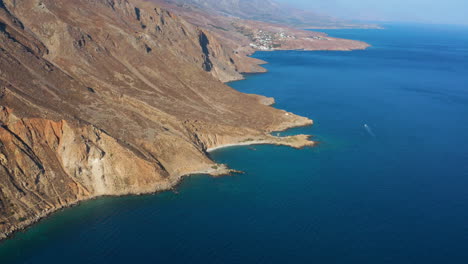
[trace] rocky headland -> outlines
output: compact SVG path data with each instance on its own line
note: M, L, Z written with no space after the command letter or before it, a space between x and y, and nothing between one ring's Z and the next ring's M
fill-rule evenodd
M311 120L271 107L275 99L241 93L227 86L223 82L241 78L241 72L258 71L260 62L246 56L255 49L248 43L229 37L188 21L154 3L136 0L30 0L24 1L0 0L0 240L53 212L85 200L108 195L144 194L170 189L186 175L201 173L216 175L229 172L228 168L211 160L207 152L218 147L236 144L278 144L297 148L313 145L308 136L274 137L271 132L312 124ZM322 49L358 49L367 47L366 43L330 38ZM312 39L308 47L320 50L319 39ZM290 47L299 48L305 43L298 42Z

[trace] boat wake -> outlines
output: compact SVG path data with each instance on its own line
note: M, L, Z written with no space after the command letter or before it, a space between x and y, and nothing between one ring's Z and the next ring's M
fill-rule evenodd
M373 137L377 137L376 136L370 127L366 124L364 124L364 127L369 134L370 135Z

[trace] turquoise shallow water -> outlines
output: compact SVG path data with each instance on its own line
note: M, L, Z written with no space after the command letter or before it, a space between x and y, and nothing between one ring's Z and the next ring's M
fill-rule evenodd
M277 107L314 119L317 123L312 127L293 129L282 134L309 133L322 143L318 147L299 150L275 146L235 147L213 152L213 158L247 174L220 178L196 176L186 179L176 193L168 192L150 196L98 199L58 213L0 245L0 263L9 263L260 263L468 263L468 28L444 26L404 25L388 25L386 30L327 30L333 36L364 40L374 46L366 51L340 52L306 52L294 51L258 53L254 56L268 61L269 74L251 75L246 80L229 84L242 92L263 94L277 98Z

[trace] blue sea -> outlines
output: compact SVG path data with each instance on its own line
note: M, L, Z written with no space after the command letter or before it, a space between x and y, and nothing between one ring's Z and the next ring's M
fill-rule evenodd
M233 147L212 152L213 159L246 173L219 178L201 175L188 178L175 191L137 197L102 198L59 212L0 244L0 263L218 263L361 263L396 263L468 263L468 27L449 26L391 24L384 30L326 30L332 36L366 41L373 46L367 50L347 52L330 51L308 52L301 51L257 52L254 57L269 61L267 74L248 75L247 80L231 83L232 87L241 91L275 97L277 107L314 119L316 123L311 127L293 129L282 134L311 133L320 144L316 147L299 150L275 146Z

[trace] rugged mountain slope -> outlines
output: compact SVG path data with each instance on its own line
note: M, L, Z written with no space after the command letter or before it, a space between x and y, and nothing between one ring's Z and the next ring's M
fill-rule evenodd
M159 0L168 3L175 4L186 9L197 10L203 10L212 14L226 16L230 16L248 20L254 20L277 24L285 25L293 27L308 28L328 28L365 27L375 27L375 25L370 25L358 24L315 13L310 11L306 11L291 7L291 6L271 0Z
M237 54L228 47L223 46L208 32L201 30L172 14L152 4L125 0L0 0L0 238L23 227L56 210L83 200L103 195L139 194L170 188L185 175L200 172L216 174L224 171L207 157L206 149L222 145L250 141L290 145L296 147L311 144L306 137L276 138L269 135L270 131L311 124L310 120L262 104L265 98L239 93L218 81L235 74Z

